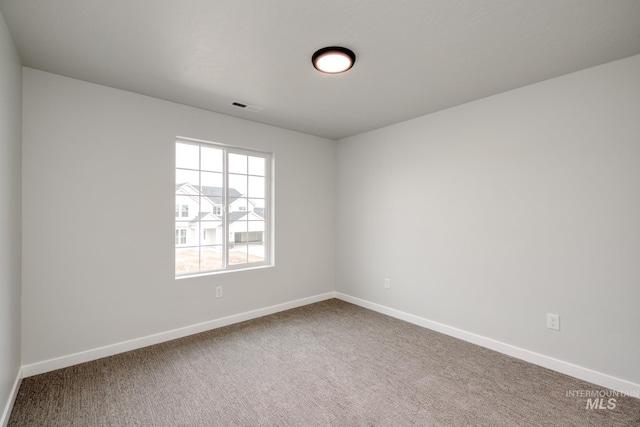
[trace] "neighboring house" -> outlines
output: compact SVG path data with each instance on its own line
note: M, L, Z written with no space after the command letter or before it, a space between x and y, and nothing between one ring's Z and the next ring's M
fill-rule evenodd
M265 223L263 216L258 215L258 213L252 210L248 212L239 212L241 211L230 212L229 217L229 230L230 234L229 238L229 242L238 243L263 243ZM251 207L251 202L248 203Z
M176 246L221 245L223 241L223 228L224 222L223 211L223 188L202 186L201 191L196 187L187 183L176 185L176 196L175 215L176 221L175 240ZM236 190L231 188L228 195L229 199L229 213L228 224L229 232L228 243L262 243L264 239L265 222L264 217L264 208L256 207L255 203Z

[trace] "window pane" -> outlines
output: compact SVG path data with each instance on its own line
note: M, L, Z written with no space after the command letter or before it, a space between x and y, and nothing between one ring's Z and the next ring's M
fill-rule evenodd
M199 192L200 180L198 171L191 171L180 169L176 169L176 191L183 194L192 194L197 195Z
M202 191L203 195L211 196L215 196L222 197L223 193L223 174L214 172L201 172L201 179Z
M247 181L247 176L245 175L229 174L229 181L228 185L230 190L232 189L241 195L246 195L248 186ZM231 192L229 193L230 197L231 197Z
M248 202L246 198L237 198L230 207L230 218L234 218L235 215L235 220L242 218L242 214L246 214L248 211Z
M200 231L201 245L222 245L222 226L221 221L202 221L200 227Z
M199 247L192 247L190 248L176 248L175 266L175 270L177 274L199 272Z
M190 144L176 143L176 167L179 168L195 169L199 169L199 146Z
M263 262L265 259L265 247L263 243L249 243L247 247L248 251L248 262Z
M223 172L223 150L219 149L202 146L201 149L201 169L206 171L210 171Z
M203 246L201 249L200 269L204 271L209 270L218 270L223 268L223 250L222 246Z
M248 181L248 193L247 193L249 197L260 198L265 198L265 178L261 177L248 176Z
M261 157L248 156L248 164L249 168L248 173L251 175L265 176L265 159Z
M223 215L222 216L223 211L222 200L224 200L220 197L203 197L201 204L201 211L204 212L210 213L221 219Z
M242 235L248 231L248 223L245 219L241 219L237 220L232 223L230 218L230 231L235 234L235 243L243 243ZM246 212L240 212L236 214L243 218L246 216Z
M260 208L264 209L265 205L265 199L258 199L252 198L248 200L253 206L255 210L259 208Z
M259 206L254 206L253 209L253 214L256 215L257 218L255 219L266 219L267 217L264 208L258 207Z
M230 265L236 265L250 263L260 262L264 261L264 245L257 243L236 243L233 248L230 248L229 253L229 261Z
M175 199L176 209L176 221L180 220L184 221L189 219L194 216L198 214L198 200L197 196L189 196L177 195Z
M228 171L232 173L247 174L247 156L238 154L230 153L228 159Z
M265 229L265 225L263 221L249 221L249 230L247 233L247 242L249 245L251 255L258 255L263 258L264 256L264 245Z
M250 233L259 233L252 236L258 236L264 232L265 228L265 221L253 220L252 221L248 221L248 226L247 231ZM254 238L247 240L250 241L262 241L262 238Z
M248 230L248 225L247 221L243 220L237 220L232 222L232 218L231 216L229 221L230 239L230 243L246 243L245 237ZM243 213L237 213L238 216L243 215Z
M184 231L186 237L186 235L187 231L189 227L189 221L184 218L176 218L176 230L180 230Z
M248 244L234 244L233 248L229 248L229 264L232 265L244 264L248 262Z

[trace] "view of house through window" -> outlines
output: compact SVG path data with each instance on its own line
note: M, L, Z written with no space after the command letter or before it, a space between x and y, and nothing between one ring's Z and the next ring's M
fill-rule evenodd
M270 199L270 156L264 153L180 139L176 143L175 228L175 268L176 276L270 264L270 217L269 213Z

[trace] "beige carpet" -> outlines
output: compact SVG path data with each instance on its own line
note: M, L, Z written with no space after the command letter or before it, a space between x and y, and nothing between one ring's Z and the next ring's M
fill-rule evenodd
M617 397L614 409L586 409L587 398L567 397L567 391L582 390L599 391L603 388L337 300L330 300L297 309L29 378L23 380L9 423L13 426L375 426L640 426L640 399Z

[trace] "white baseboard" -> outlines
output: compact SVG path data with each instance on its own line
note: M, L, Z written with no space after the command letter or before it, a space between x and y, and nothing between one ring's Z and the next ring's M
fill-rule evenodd
M27 377L106 357L183 337L253 319L336 297L334 292L327 293L318 295L238 314L176 329L152 335L89 350L69 355L22 366L22 377Z
M23 376L22 369L19 369L15 380L8 400L0 418L0 426L5 427L8 425L9 420L17 395Z
M636 397L640 396L640 384L634 383L570 363L537 353L450 326L371 302L338 292L336 292L336 298L340 299L377 312L415 324L419 326L445 334L519 359L540 366L613 390Z
M15 383L12 398L4 410L1 426L5 427L22 378L31 376L129 351L249 320L333 298L337 298L374 311L418 325L525 361L540 366L607 388L631 395L636 397L640 396L640 385L567 362L524 349L476 334L381 305L338 292L326 293L205 322L123 342L22 366Z

